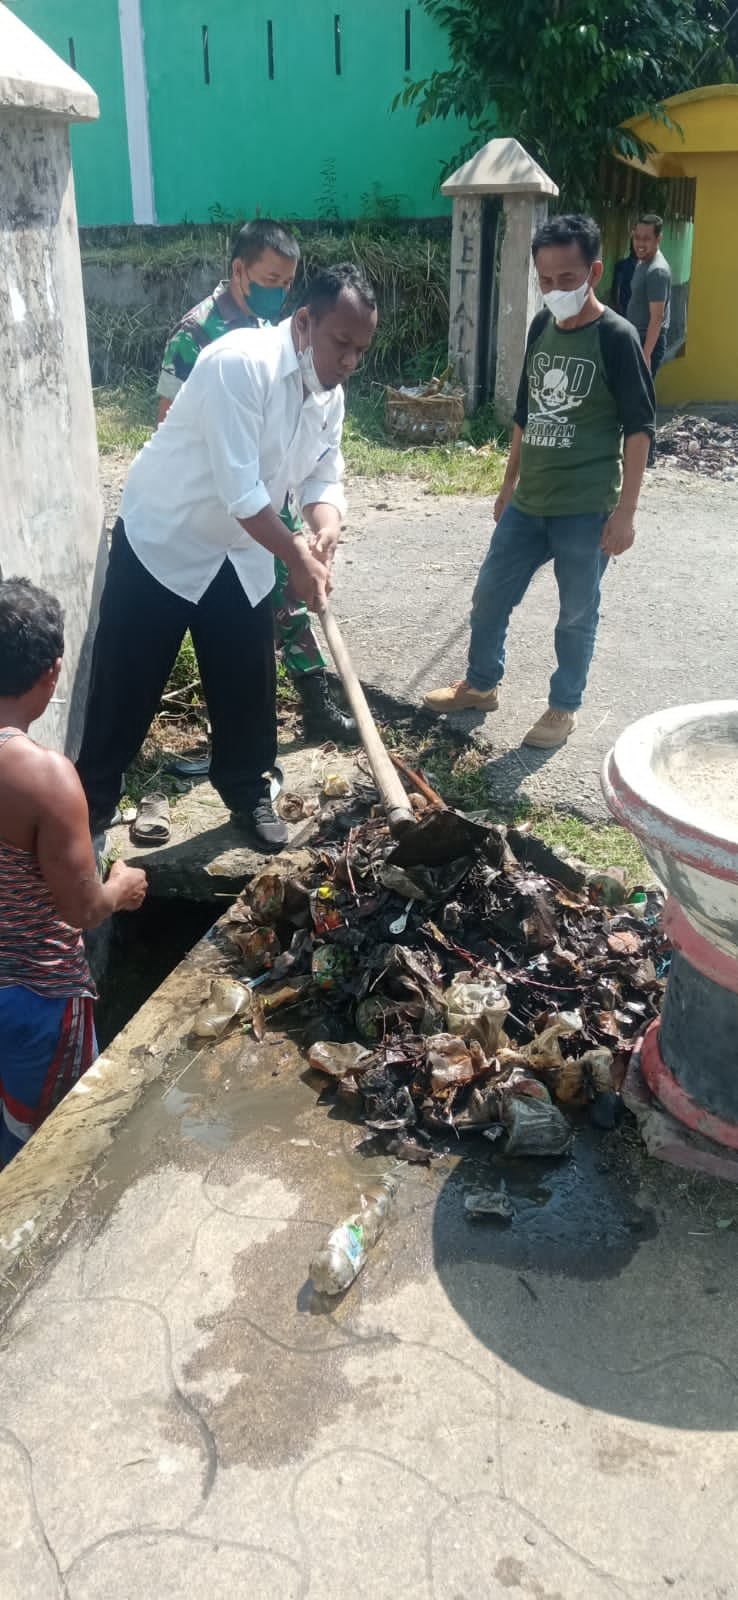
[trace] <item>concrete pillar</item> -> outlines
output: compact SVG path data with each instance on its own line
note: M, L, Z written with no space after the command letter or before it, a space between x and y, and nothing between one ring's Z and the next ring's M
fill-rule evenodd
M481 257L482 199L475 196L454 199L449 304L449 360L464 391L466 411L473 412L479 403L480 373L480 358L478 322L481 299L480 267Z
M546 215L549 196L558 195L558 187L514 138L491 140L443 183L442 192L453 197L453 227L449 308L449 358L464 389L466 409L471 412L494 390L496 419L504 426L510 425L525 347L527 328L540 300L530 254L533 232ZM485 202L494 195L502 199L504 229L501 250L497 251L490 217L485 218Z
M57 693L63 703L52 705L34 730L40 741L76 755L86 692L97 569L102 570L105 556L96 438L68 128L71 122L97 118L98 99L88 85L0 3L0 282L8 297L0 319L0 568L3 577L24 576L56 593L66 613L65 665Z
M496 420L506 427L511 427L517 391L524 357L527 330L534 314L542 305L537 277L531 255L532 238L537 228L545 219L548 207L547 201L532 195L508 194L504 198L504 233L500 257L499 278L499 315L496 370L494 391Z

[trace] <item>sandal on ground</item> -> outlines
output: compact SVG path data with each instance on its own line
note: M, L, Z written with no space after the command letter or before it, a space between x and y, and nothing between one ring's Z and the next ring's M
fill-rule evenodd
M168 798L163 793L155 792L145 796L139 804L135 819L131 826L131 841L138 845L158 845L168 842L171 834L171 822Z

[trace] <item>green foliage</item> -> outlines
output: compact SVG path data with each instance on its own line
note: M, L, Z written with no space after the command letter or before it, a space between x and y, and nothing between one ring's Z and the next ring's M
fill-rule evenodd
M165 344L173 323L157 306L145 305L135 309L108 305L101 302L87 302L86 314L89 357L93 384L107 385L131 381L144 374L158 372Z
M381 224L399 221L403 211L403 203L408 197L401 193L385 193L379 183L375 181L371 184L370 189L361 194L361 219L364 224Z
M668 123L662 101L693 86L736 76L723 31L728 12L721 0L520 0L511 7L506 0L421 0L425 8L447 31L452 65L406 87L402 101L417 104L419 123L454 114L468 117L473 135L451 165L458 163L496 133L514 134L559 184L564 208L598 208L598 176L602 159L611 152L643 158L648 148L621 125L626 119L648 111Z
M192 639L189 630L185 635L179 650L177 658L171 672L167 686L167 691L184 691L188 689L194 684L199 684L199 669Z
M388 381L413 381L431 374L417 370L416 360L432 348L435 370L443 370L448 332L448 295L450 247L448 236L395 227L387 219L380 224L362 223L352 232L326 230L301 236L302 258L295 290L320 267L349 259L358 262L376 289L380 323L360 383L379 377ZM213 285L223 276L223 238L217 228L207 228L194 235L171 237L174 230L164 231L160 245L149 229L143 239L121 237L114 245L105 246L97 232L93 242L83 247L83 263L112 269L127 264L137 266L143 275L142 289L170 277L174 291L169 298L169 310L154 302L133 310L87 299L88 337L94 384L127 384L132 374L157 374L167 336L181 315L194 303L190 274L198 267L211 268ZM400 197L370 192L364 199L391 211Z
M334 160L328 158L321 167L321 189L317 199L317 216L324 222L334 222L340 215L340 207L337 188L337 168Z
M318 233L301 239L302 255L297 288L319 268L346 260L354 260L363 270L376 290L379 312L378 330L364 365L364 379L380 376L388 381L405 380L414 357L431 344L438 346L448 338L448 289L450 266L450 247L448 237L433 237L412 229L402 231L361 225L353 233Z
M132 456L141 449L154 430L157 406L153 383L150 378L137 375L121 386L100 386L93 391L96 417L98 449L101 456L125 452Z

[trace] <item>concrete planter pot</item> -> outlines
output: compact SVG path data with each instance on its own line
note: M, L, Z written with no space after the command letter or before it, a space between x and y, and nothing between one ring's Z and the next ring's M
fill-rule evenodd
M660 1022L652 1025L643 1042L640 1067L653 1096L678 1122L711 1141L738 1152L738 701L722 701L669 709L644 718L627 728L605 760L602 777L604 797L615 819L637 836L650 864L669 892L663 924L675 951Z

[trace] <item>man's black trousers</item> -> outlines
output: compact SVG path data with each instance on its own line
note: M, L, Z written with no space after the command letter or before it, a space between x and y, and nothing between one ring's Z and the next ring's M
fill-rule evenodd
M276 755L276 678L271 597L252 607L228 558L197 605L180 597L153 578L133 553L120 518L114 529L93 654L90 685L78 770L87 796L93 833L110 821L118 802L122 776L142 745L158 709L160 699L186 631L191 631L212 729L211 781L231 811L248 810L264 788L262 775L272 768Z

